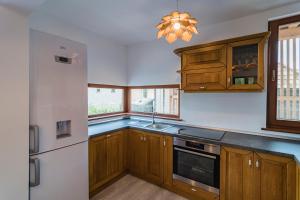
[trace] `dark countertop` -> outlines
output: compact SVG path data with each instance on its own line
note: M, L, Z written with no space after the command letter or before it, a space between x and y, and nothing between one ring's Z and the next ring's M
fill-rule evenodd
M203 139L196 139L206 142L208 142L225 146L239 147L240 148L274 154L278 155L292 158L296 160L300 165L300 141L281 139L263 136L254 135L239 133L229 132L225 132L225 134L221 140L219 141ZM178 135L178 131L183 128L189 126L175 125L171 124L173 126L162 131L157 131L150 129L144 128L143 125L149 124L149 121L134 120L128 119L122 119L124 120L119 120L91 125L89 127L89 137L93 137L126 128L134 128L139 129L145 131L155 132L168 135L180 137L186 137L182 135Z

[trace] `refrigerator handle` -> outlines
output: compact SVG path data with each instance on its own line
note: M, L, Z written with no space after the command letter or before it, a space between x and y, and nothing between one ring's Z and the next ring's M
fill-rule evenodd
M34 173L33 171L34 176L33 179L30 179L30 187L35 187L39 185L40 185L40 160L37 158L30 158L30 164L33 165L34 169L33 168ZM32 174L29 175L32 177ZM31 170L30 172L32 172Z
M30 128L30 137L33 137L31 138L30 139L30 143L31 141L32 145L30 145L30 154L38 153L39 151L39 127L36 125L31 125Z

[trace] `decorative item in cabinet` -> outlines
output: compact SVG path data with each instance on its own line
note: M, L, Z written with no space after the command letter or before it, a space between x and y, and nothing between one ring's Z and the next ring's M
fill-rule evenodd
M230 43L228 44L227 55L227 88L231 90L260 90L264 89L264 49L266 41L268 34L262 37Z

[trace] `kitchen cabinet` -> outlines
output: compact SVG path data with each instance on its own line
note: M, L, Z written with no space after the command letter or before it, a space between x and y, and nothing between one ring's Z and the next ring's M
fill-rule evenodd
M227 69L228 85L228 89L235 90L249 90L253 89L255 90L259 90L264 88L264 49L266 38L264 37L258 37L258 38L230 43L228 45L228 59L227 57L228 62Z
M129 151L128 153L129 171L134 175L141 177L143 176L145 172L145 168L146 162L145 163L146 151L146 146L144 140L144 133L140 131L135 130L131 130L129 131L128 140Z
M201 69L226 67L226 56L227 46L224 44L220 45L216 45L200 48L184 51L182 54L182 70L196 70Z
M231 91L260 91L264 89L264 55L265 45L270 33L266 32L252 35L204 44L177 49L174 52L181 57L181 70L179 70L181 77L181 89L187 92Z
M300 165L298 165L297 174L297 183L296 187L297 189L296 188L297 192L296 190L297 198L295 199L300 200Z
M103 136L99 136L89 140L89 183L90 191L92 191L101 186L106 180L108 176L107 155L107 140L105 135Z
M114 178L122 174L125 170L125 157L124 153L125 143L124 141L126 136L126 131L120 131L116 132L91 138L89 141L89 186L91 194L98 191L104 185Z
M221 181L220 196L221 200L296 200L296 164L293 159L267 154L244 150L226 147L223 147L221 151Z
M182 73L181 89L191 91L189 92L196 91L217 91L226 89L226 70L225 66L220 68L212 68L196 70L189 70L180 72Z
M164 139L163 143L164 147L163 164L163 177L164 187L168 188L166 189L171 189L173 185L173 137L169 136L164 136Z
M159 185L161 185L163 182L163 136L159 134L157 134L145 133L144 137L145 137L146 152L145 163L146 161L145 167L146 167L145 171L145 175L146 179L150 181Z
M249 151L231 148L222 148L221 153L221 171L220 186L221 200L249 200L253 199L252 194L253 196L252 186L253 182L253 168L248 164L252 165L253 159L253 152Z
M129 143L129 171L136 176L141 177L149 181L161 185L163 182L163 136L159 134L155 134L147 133L142 131L134 130L130 130L130 133L128 137Z
M123 134L121 131L120 133L116 133L107 135L107 156L108 176L110 177L114 177L118 175L122 172L124 168L123 151L124 149Z
M266 200L291 200L296 198L295 193L296 195L296 164L294 160L288 158L276 156L268 154L260 153L254 153L254 160L255 162L253 167L254 169L255 185L255 189L254 191L255 195L255 199Z

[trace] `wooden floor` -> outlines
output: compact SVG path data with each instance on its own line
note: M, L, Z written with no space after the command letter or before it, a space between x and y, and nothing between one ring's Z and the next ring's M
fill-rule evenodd
M164 189L137 178L130 175L127 175L121 179L104 190L92 198L91 200L188 200L176 194Z

